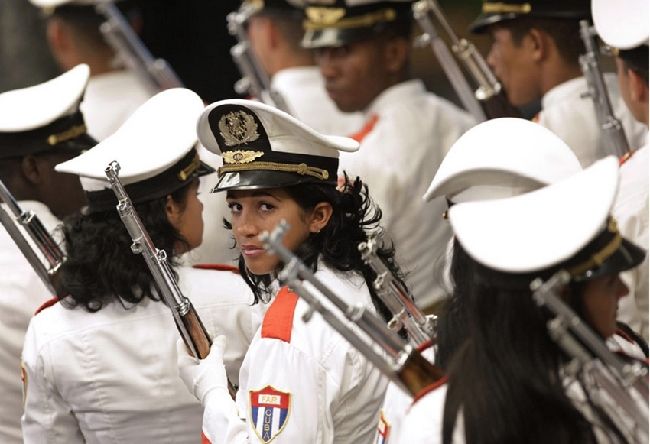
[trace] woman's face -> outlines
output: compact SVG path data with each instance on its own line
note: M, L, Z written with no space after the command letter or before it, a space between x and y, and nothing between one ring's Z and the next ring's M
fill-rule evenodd
M187 242L189 247L183 246L177 247L176 254L181 254L198 247L202 243L203 235L203 216L202 218L203 205L198 198L199 179L197 179L188 186L184 205L176 202L169 195L167 198L167 203L166 207L168 220Z
M293 252L307 239L310 233L319 231L321 227L315 219L313 210L305 211L284 189L264 189L266 190L228 191L226 199L231 212L231 221L233 234L237 244L240 249L248 270L255 275L262 275L271 273L278 268L279 260L277 256L270 254L264 249L258 236L265 231L271 232L283 218L289 225L289 229L284 236L283 245Z
M616 323L618 304L619 299L627 295L629 291L628 288L620 278L618 273L598 277L587 281L582 297L584 310L584 315L587 321L598 334L605 338L612 336L618 327Z

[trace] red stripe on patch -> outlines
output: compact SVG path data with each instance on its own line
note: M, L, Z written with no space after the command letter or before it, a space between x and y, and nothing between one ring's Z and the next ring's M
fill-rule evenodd
M349 136L351 138L360 143L374 128L380 117L374 113L359 131Z
M199 269L207 270L224 271L229 271L239 275L239 269L235 266L224 264L195 264L192 268Z
M436 381L436 382L425 387L416 394L413 399L413 405L427 394L435 390L443 385L448 382L448 377L445 375Z
M282 287L275 299L269 307L266 313L262 324L261 337L278 339L287 342L291 342L291 337L294 313L298 298L296 294L292 292L286 287Z
M52 306L56 304L59 300L60 299L56 296L52 298L43 303L35 312L34 315L36 315L47 308Z

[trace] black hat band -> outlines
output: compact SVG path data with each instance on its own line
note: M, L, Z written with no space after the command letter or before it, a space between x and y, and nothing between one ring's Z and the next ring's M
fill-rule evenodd
M201 162L198 154L194 148L171 167L151 178L131 184L125 185L126 192L133 203L138 203L165 196L183 187L196 178L214 172L214 169ZM118 202L114 192L110 189L93 191L86 191L89 212L107 211L115 208Z

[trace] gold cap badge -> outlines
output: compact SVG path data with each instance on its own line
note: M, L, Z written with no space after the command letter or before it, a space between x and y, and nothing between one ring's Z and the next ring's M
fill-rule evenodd
M257 131L258 126L252 115L242 111L233 111L221 117L218 123L219 131L227 146L233 146L254 141L258 139L259 135Z
M236 151L227 151L223 152L223 157L224 163L229 164L245 164L249 163L262 156L265 152L257 151L243 151L240 150Z

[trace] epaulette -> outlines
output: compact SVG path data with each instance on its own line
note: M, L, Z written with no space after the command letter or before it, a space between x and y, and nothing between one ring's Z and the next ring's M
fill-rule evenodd
M298 300L298 296L286 287L282 287L274 300L269 307L265 315L262 323L261 334L261 338L269 338L278 339L285 342L290 342L292 330L295 308Z
M349 136L351 138L355 140L360 143L363 141L363 140L374 128L379 119L379 115L373 114L359 131Z
M224 264L196 264L191 268L207 270L222 271L229 271L236 274L240 274L239 269L235 266Z
M35 316L47 308L52 306L56 304L59 300L58 296L54 296L54 297L44 302L34 313Z

